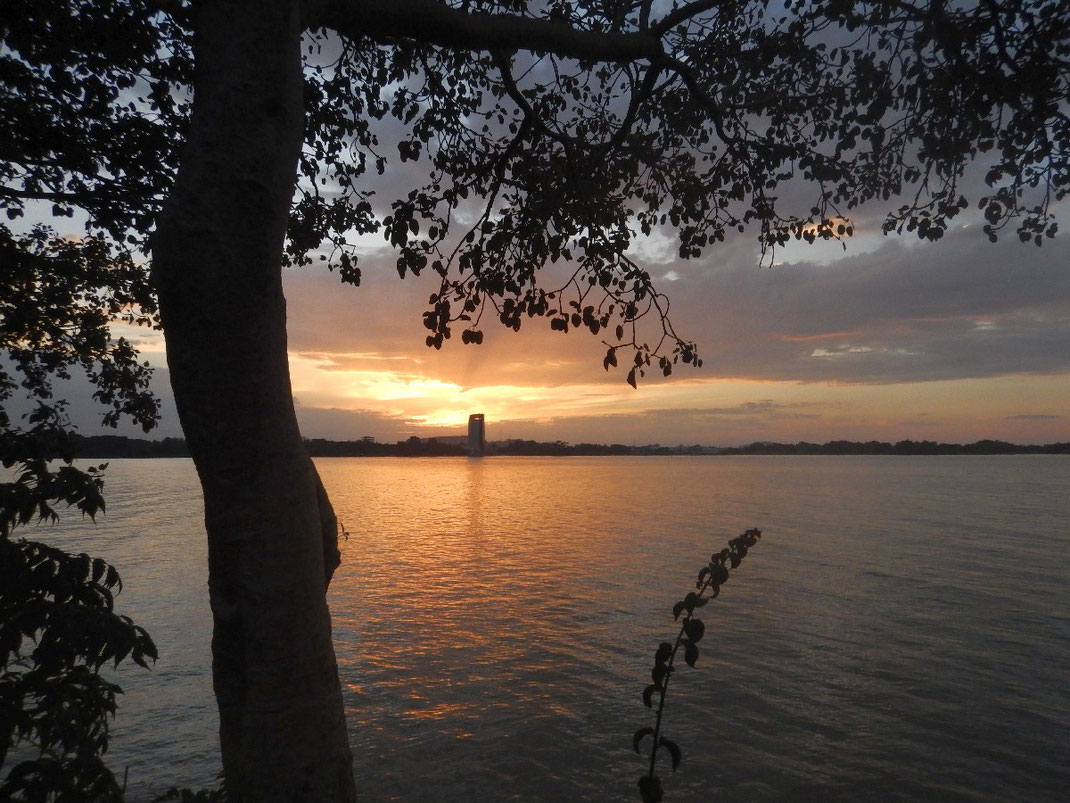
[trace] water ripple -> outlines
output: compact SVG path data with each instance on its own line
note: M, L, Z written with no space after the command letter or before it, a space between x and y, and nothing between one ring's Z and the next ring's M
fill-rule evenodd
M366 800L631 800L643 764L630 750L630 734L651 717L639 700L654 645L676 633L668 609L685 592L704 556L747 527L760 525L767 536L705 613L708 634L698 669L675 674L665 728L685 749L680 771L665 780L670 800L1060 800L1070 786L1070 527L1070 460L1060 457L772 458L490 458L482 460L320 460L317 465L350 537L329 595L357 774ZM121 566L127 586L119 605L155 634L162 656L154 672L119 672L127 693L115 730L113 762L131 767L132 800L172 785L210 784L218 767L208 656L203 534L192 469L187 461L115 461L110 469L108 518L95 528L60 527L69 547L105 555Z

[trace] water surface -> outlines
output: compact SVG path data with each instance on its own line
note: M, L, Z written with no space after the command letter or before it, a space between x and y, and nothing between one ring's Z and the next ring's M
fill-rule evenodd
M653 718L640 699L656 644L676 634L670 611L710 552L746 528L758 525L766 535L703 615L708 629L696 670L682 666L673 678L665 730L685 751L679 772L662 771L668 800L826 799L1059 800L1070 786L1070 494L1070 459L1059 456L967 457L671 457L424 459L321 459L316 462L349 536L329 595L358 781L366 800L632 800L644 763L630 750L631 734ZM129 767L131 799L142 800L171 785L209 785L218 771L216 721L210 683L204 534L194 472L188 460L113 461L108 473L108 515L97 526L63 525L48 538L113 559L127 583L119 606L152 632L162 656L154 671L119 671L127 693L114 729L113 764Z

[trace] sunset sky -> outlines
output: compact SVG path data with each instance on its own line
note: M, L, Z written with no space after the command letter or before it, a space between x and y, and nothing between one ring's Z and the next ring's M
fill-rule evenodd
M668 379L648 377L635 391L625 383L625 370L602 370L603 343L585 331L551 332L547 320L528 320L518 334L490 322L482 346L461 345L458 332L439 352L425 346L420 314L436 285L432 277L398 279L392 253L371 236L362 252L363 285L354 289L320 267L286 272L293 388L303 432L308 436L351 440L368 434L382 441L460 432L472 412L486 413L488 437L597 442L733 445L760 440L793 441L927 439L964 442L986 438L1035 443L1070 440L1070 251L1065 234L1039 247L1020 244L1010 231L994 246L970 222L957 227L936 245L879 233L879 218L855 217L858 235L846 244L798 245L778 255L776 268L761 268L754 236L743 235L708 252L700 261L680 261L672 239L658 234L633 251L669 297L676 331L697 342L705 364L699 369L682 366ZM135 332L147 357L160 368L157 383L166 397L166 378L161 339ZM165 398L164 419L155 437L180 434L170 399ZM95 412L79 404L73 418L91 432Z
M668 379L653 370L634 390L625 382L626 368L603 371L604 343L586 331L552 332L546 319L527 320L517 334L492 320L483 322L483 345L462 345L459 328L439 352L425 346L421 314L438 285L433 274L399 280L392 251L380 234L360 238L362 285L354 289L319 265L285 272L293 393L302 430L307 437L399 439L461 432L470 413L485 413L488 437L597 442L734 445L760 440L791 441L927 439L960 442L991 438L1027 443L1070 441L1070 201L1052 205L1063 232L1040 247L1021 243L1010 228L992 245L983 234L976 201L991 190L982 181L988 165L978 162L959 182L972 206L938 244L920 242L914 235L882 236L883 216L902 202L897 198L852 212L855 235L845 243L794 244L776 255L775 267L762 267L753 228L707 250L699 260L680 261L672 231L657 230L634 244L630 256L648 270L671 303L671 318L680 336L697 344L703 367L680 366ZM181 435L168 387L163 341L159 333L119 328L158 369L154 385L163 401L163 419L152 437ZM363 176L380 210L427 180L428 161L392 162L382 177ZM100 414L81 385L62 390L72 399L71 418L84 433L99 432ZM807 214L815 188L788 182L779 186L781 213ZM404 133L402 124L387 117L380 137L385 144ZM144 436L136 427L125 427L121 434Z

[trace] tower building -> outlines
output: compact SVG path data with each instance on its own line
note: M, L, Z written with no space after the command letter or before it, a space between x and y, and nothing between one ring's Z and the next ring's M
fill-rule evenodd
M484 414L480 413L470 415L468 426L468 439L467 446L470 456L483 456L485 452L485 425Z

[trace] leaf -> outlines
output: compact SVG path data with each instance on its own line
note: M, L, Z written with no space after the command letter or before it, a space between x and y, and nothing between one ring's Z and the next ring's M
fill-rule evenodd
M112 566L108 566L106 573L104 585L109 588L117 588L121 593L122 587L122 582L116 569Z
M655 684L661 685L665 676L668 672L668 668L666 664L658 663L651 669L651 677Z
M672 770L675 772L679 765L682 757L681 751L678 745L674 742L663 736L659 739L660 745L666 748L670 753L672 761Z
M652 696L654 692L659 690L660 686L657 684L650 684L644 688L642 695L643 702L646 707L651 708L652 706Z
M699 573L696 584L696 588L701 588L707 576L711 575L711 568L707 565L702 568Z
M659 664L666 662L671 656L673 649L673 644L664 641L660 643L655 655L655 662Z
M697 646L689 639L685 639L681 642L685 649L685 662L693 669L698 658L699 652Z
M678 619L681 612L685 610L690 614L696 606L704 604L695 592L688 592L685 598L675 604L673 609L674 619Z
M694 618L690 618L685 622L684 627L689 639L695 643L699 642L703 637L705 630L704 624L701 619Z
M639 746L642 739L646 736L654 734L654 728L647 726L637 730L633 737L633 748L634 752L639 753Z
M660 803L663 799L663 792L659 777L655 775L651 776L643 775L637 782L643 803Z

